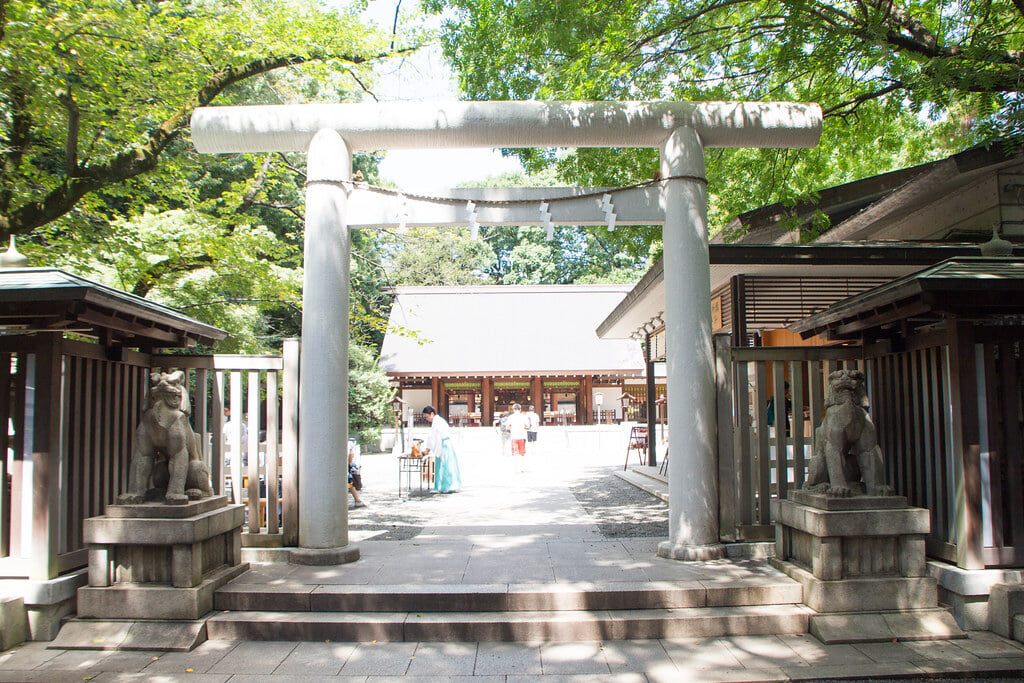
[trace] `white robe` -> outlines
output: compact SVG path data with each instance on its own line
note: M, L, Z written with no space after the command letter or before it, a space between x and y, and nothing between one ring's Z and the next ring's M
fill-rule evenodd
M431 423L431 430L425 442L424 447L429 450L430 454L435 456L439 456L443 455L442 444L442 439L450 437L450 427L446 420L436 413Z

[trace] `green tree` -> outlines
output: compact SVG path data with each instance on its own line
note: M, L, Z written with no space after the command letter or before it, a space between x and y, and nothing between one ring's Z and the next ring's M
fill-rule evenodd
M4 0L0 6L0 192L0 233L26 234L46 224L55 230L76 230L139 212L156 197L178 196L184 204L193 199L190 187L183 181L188 160L187 127L193 108L210 104L240 84L282 68L305 66L310 73L347 71L356 79L359 72L387 52L383 37L358 23L352 10L330 10L313 0L252 0L125 2L118 0Z
M401 37L391 49L379 32L358 22L355 8L333 9L316 0L241 0L133 2L114 0L0 0L0 232L31 233L19 246L34 263L64 267L132 292L179 308L232 334L219 350L261 352L279 346L281 337L299 334L302 271L304 154L198 155L192 150L187 125L193 108L212 103L279 103L353 99L355 89L372 82L371 66L384 56L405 50ZM385 323L370 314L381 290L354 286L353 328L360 340ZM358 154L354 165L367 177L376 178L376 158ZM353 252L360 256L363 245L357 239Z
M394 391L385 372L378 366L374 351L354 343L349 344L349 392L348 396L349 436L356 438L362 443L371 443L379 440L381 427L389 423L391 416L389 401L393 398Z
M471 239L466 229L412 228L404 234L396 233L392 236L392 245L387 260L387 267L393 285L420 286L456 286L491 283L485 273L495 259L493 251L485 241Z
M904 2L787 0L686 0L664 3L539 0L432 0L427 7L446 11L445 53L458 69L461 87L470 99L591 99L788 100L821 102L826 118L822 143L814 150L717 150L707 155L712 225L721 225L737 212L775 201L794 201L814 189L938 157L966 143L1022 128L1023 4L994 0ZM556 157L552 150L519 151L528 169L556 165L563 179L584 184L627 184L651 178L659 166L653 150L585 150ZM636 231L624 229L609 237L626 245Z

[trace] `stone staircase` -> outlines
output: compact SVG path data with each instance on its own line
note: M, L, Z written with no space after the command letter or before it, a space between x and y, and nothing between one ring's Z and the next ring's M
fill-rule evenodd
M787 578L762 577L745 581L705 581L465 585L272 585L230 584L215 594L215 609L220 611L206 621L207 637L213 640L368 641L576 641L807 633L810 611L801 605L802 587Z

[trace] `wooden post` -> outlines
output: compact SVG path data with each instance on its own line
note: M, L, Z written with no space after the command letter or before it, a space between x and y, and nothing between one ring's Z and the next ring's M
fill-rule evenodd
M28 378L28 386L34 389L34 418L31 434L32 472L32 551L29 573L30 580L43 581L56 578L59 571L58 564L61 492L59 486L63 451L60 436L62 362L58 339L50 335L43 335L34 357L34 365Z
M493 422L493 393L492 378L484 376L481 381L482 400L481 401L481 418L482 426L491 426Z
M439 378L433 377L431 380L431 403L440 415L441 414L447 420L447 416L441 413L441 384Z
M578 424L591 424L592 406L593 380L592 376L588 376L581 377L582 381L580 384L581 388L580 402L582 415L582 420L578 420Z
M657 418L655 364L652 358L652 340L651 335L647 334L645 340L644 348L646 379L646 417L648 432L648 454L647 461L649 466L657 466L656 444Z
M974 329L971 323L958 321L950 325L949 334L951 429L956 497L956 549L957 565L964 569L984 569L980 459L981 452L978 409L977 370Z
M716 365L716 405L718 432L717 447L719 498L719 533L722 538L735 539L737 483L734 456L733 438L734 430L732 410L732 363L730 350L731 344L730 335L713 335Z
M733 345L743 347L747 346L747 333L745 303L745 276L741 275L733 276L730 290L732 302L731 308L732 324L732 341Z
M298 339L289 338L283 341L282 406L282 478L283 482L282 499L282 545L286 547L297 546L298 539L298 396L300 365L300 343Z
M531 400L535 411L539 416L543 416L543 405L542 380L540 376L536 376L532 379L531 386Z

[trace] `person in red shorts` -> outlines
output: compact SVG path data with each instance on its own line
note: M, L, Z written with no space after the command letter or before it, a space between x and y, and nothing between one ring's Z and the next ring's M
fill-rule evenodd
M525 414L522 413L520 404L516 403L512 405L512 412L508 419L508 426L510 434L513 458L517 459L518 471L525 471L525 450L526 446L527 432L529 421Z

